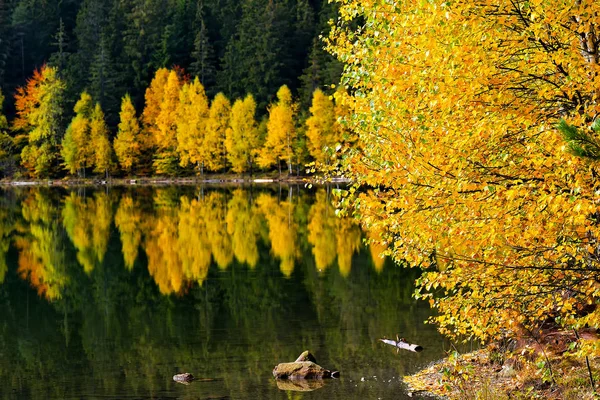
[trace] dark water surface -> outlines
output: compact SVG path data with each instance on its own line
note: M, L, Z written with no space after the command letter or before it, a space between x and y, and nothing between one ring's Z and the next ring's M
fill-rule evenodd
M403 269L376 256L379 250L365 247L360 229L351 221L336 218L326 189L272 188L228 188L162 187L116 188L36 188L0 189L0 399L401 399L407 397L400 378L443 356L446 345L433 326L422 324L430 312L427 306L410 298L417 270ZM270 373L278 362L293 361L304 349L310 349L323 367L341 371L341 379L328 381L311 392L281 390ZM422 353L397 352L376 339L398 334L426 348ZM172 382L173 373L190 372L202 380L187 386Z

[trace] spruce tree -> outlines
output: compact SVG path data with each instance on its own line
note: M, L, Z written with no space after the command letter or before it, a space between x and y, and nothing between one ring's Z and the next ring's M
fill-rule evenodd
M203 0L199 0L197 6L195 23L197 32L195 37L192 55L192 62L190 66L190 71L193 75L198 77L208 94L211 94L206 88L214 88L216 78L215 57L213 47L211 44L207 26L205 22L204 11L204 4Z
M299 91L301 104L304 109L309 108L313 93L317 88L328 94L333 94L332 86L337 85L339 83L343 67L343 64L325 50L325 44L321 36L326 34L329 29L329 21L337 19L337 4L325 2L322 7L319 13L319 21L317 25L316 31L313 35L307 59L307 66L299 78L301 87Z

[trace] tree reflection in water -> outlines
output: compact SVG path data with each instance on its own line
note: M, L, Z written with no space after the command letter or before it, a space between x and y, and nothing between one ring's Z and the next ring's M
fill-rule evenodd
M336 218L325 189L304 191L293 189L159 187L120 188L96 189L27 188L2 192L0 214L0 312L1 398L53 398L97 396L115 396L204 398L218 396L237 398L281 398L269 372L279 361L292 359L309 347L323 364L342 371L345 380L383 374L395 379L440 356L443 344L434 327L422 325L430 311L410 298L417 272L386 264L379 254L385 247L366 249L359 227L353 221ZM375 344L379 336L399 333L435 350L400 360L395 354ZM318 391L328 398L383 397L401 390L389 384L362 387L326 385ZM172 386L171 375L185 371L216 380L186 387Z

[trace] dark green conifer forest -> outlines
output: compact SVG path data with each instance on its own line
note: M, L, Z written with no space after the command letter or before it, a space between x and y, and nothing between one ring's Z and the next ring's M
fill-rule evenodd
M0 127L0 142L8 144L0 152L0 176L11 176L23 163L20 153L31 136L22 122L19 126L19 108L14 96L45 66L55 68L64 88L60 95L60 127L53 140L58 147L75 115L74 107L83 92L88 93L103 109L111 143L117 135L122 98L129 95L138 115L142 114L146 103L145 94L157 71L162 68L178 71L182 82L193 81L197 76L210 100L220 92L233 102L250 94L254 97L258 124L267 117L270 103L275 102L278 89L284 85L290 89L296 102L299 124L308 117L313 93L317 89L332 94L332 84L339 81L342 65L325 51L321 35L329 29L329 21L336 18L336 5L321 0L0 0L0 93L5 97L0 112L9 122ZM65 168L56 167L55 171L64 174ZM5 159L8 154L16 155L12 160Z

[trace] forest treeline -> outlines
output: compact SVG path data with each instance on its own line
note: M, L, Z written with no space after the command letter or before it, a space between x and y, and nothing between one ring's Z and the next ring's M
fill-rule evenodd
M210 101L198 76L192 79L181 70L161 68L156 73L145 93L145 106L139 118L130 95L126 94L122 100L116 137L112 135L100 103L94 101L89 93L84 90L74 107L74 115L65 131L61 127L64 114L62 106L66 86L59 76L57 68L44 66L36 71L26 86L18 88L15 102L17 115L10 127L16 136L0 131L0 140L3 146L4 174L9 176L17 173L19 164L29 176L36 178L59 176L64 169L72 176L86 177L86 170L108 176L118 171L129 175L144 176L155 174L172 176L197 172L203 175L205 171L220 172L251 173L257 168L267 169L277 167L281 176L281 164L286 163L289 174L300 171L310 160L322 165L328 165L340 143L350 138L337 118L345 113L343 107L334 103L334 96L328 96L320 89L314 90L308 118L299 119L299 106L286 84L278 88L276 101L269 105L268 112L261 120L256 120L257 104L252 93L232 102L221 92ZM7 127L6 116L0 122Z
M293 95L296 127L304 127L316 88L332 95L332 84L340 80L341 64L325 52L320 35L328 26L328 21L336 16L336 5L323 1L292 0L264 1L169 0L165 1L123 1L77 0L73 1L1 0L0 5L0 89L4 95L4 117L0 117L0 168L3 176L26 171L37 177L59 175L63 166L69 172L84 171L89 165L73 167L73 137L66 149L62 145L72 119L79 117L75 126L82 127L84 118L96 120L95 129L106 133L109 143L117 136L125 98L142 117L141 128L148 137L154 129L146 118L148 90L157 78L157 71L166 69L178 71L179 86L193 85L197 77L206 98L223 103L220 93L235 105L237 99L244 99L251 93L255 104L256 127L262 129L261 145L269 144L265 122L282 86L286 86ZM177 161L166 155L164 149L157 149L158 154L143 154L142 161L149 163L141 167L127 161L123 171L145 173L175 173L173 165L197 164L197 155L177 154ZM97 136L105 155L96 154L92 169L104 172L120 164L116 156L107 161L109 146ZM36 128L34 115L24 124L23 107L38 109L45 107L49 121L37 121L50 124L48 133ZM310 147L301 129L297 132L300 143L295 143L296 164L304 161ZM34 141L51 136L51 144L39 144L48 155L39 155L31 148L32 132ZM50 169L32 165L30 161L40 158L49 163ZM230 163L219 170L239 170L225 157L218 162ZM287 156L289 166L291 142ZM24 171L17 169L22 163Z

